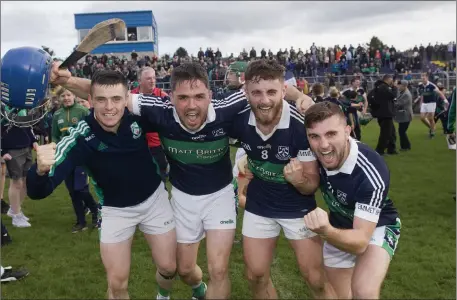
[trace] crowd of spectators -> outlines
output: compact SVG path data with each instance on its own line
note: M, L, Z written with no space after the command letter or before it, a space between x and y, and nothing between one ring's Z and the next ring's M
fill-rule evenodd
M230 63L240 60L249 61L260 58L278 60L298 78L305 77L323 77L343 75L351 75L355 73L360 73L368 77L386 73L407 76L412 73L443 71L455 71L456 43L452 41L446 45L442 44L423 46L415 46L403 51L398 50L393 46L386 46L379 49L359 44L356 48L352 44L341 47L337 45L328 48L317 46L313 43L310 49L304 51L299 47L297 51L293 47L281 49L275 54L270 50L262 49L259 54L254 47L248 52L245 48L237 56L232 53L229 57L224 57L219 49L213 50L210 46L204 51L201 47L196 56L185 53L180 55L176 53L172 56L166 55L159 57L154 54L150 56L139 56L135 51L128 56L116 56L115 54L89 55L85 57L85 61L77 64L70 69L74 76L89 78L99 69L109 68L123 72L128 79L133 89L138 85L137 76L139 69L144 66L149 66L155 68L158 87L168 90L171 70L185 61L198 61L207 69L210 80L217 86L222 86L227 67Z

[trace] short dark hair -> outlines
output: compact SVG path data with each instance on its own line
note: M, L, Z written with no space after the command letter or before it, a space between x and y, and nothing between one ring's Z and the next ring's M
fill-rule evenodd
M284 80L285 68L275 60L258 60L250 63L247 68L245 74L245 82L253 81L257 81L261 79L266 80L273 80L277 79Z
M356 77L354 77L352 78L350 84L351 82L351 86L356 80L360 80L360 78Z
M210 88L208 73L199 62L187 62L173 69L171 76L171 90L174 91L177 85L185 81L189 81L194 82L198 80L202 81L206 87L206 88Z
M312 92L314 96L318 96L324 93L324 86L322 84L318 83L317 83L312 86Z
M90 94L91 93L92 95L93 86L95 85L108 86L114 86L120 84L122 84L128 92L128 83L127 79L124 75L124 74L119 71L111 70L98 70L100 71L96 71L91 80Z
M382 79L383 81L387 81L389 79L393 79L393 76L389 74L385 74Z
M323 121L335 115L336 115L345 120L346 120L344 113L340 107L336 104L332 102L328 101L324 101L315 104L306 110L305 115L305 128L312 128L315 124Z
M350 90L346 92L345 91L345 95L347 98L353 100L351 99L356 99L358 94L357 93L356 91Z

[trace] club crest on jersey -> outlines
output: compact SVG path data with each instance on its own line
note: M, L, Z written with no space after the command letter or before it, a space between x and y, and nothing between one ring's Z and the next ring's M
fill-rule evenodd
M74 124L78 123L78 119L75 117L72 118L72 123Z
M276 158L279 160L286 160L290 159L289 151L289 147L287 146L279 146L278 149L278 153L276 154Z
M135 121L134 123L132 123L130 127L133 135L133 138L136 139L140 137L141 135L141 128L139 126Z
M339 190L337 190L337 197L338 201L342 203L343 204L347 205L346 199L347 195L347 194Z
M223 129L224 128L218 128L220 129L213 130L212 133L214 137L222 136L226 134L225 133Z

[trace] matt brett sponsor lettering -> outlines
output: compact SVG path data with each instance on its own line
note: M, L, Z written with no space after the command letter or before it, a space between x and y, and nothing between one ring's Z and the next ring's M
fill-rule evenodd
M178 154L193 154L200 155L217 154L224 151L226 149L224 148L220 148L211 150L203 149L192 150L192 149L187 150L183 149L179 149L172 147L168 147L168 151L171 153Z

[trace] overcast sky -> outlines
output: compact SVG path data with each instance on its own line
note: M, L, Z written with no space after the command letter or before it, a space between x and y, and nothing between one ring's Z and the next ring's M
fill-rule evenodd
M442 42L456 41L456 2L337 2L285 2L281 1L269 2L144 2L140 1L118 2L105 1L101 2L54 1L50 2L43 1L31 2L1 1L1 53L2 57L11 47L47 45L53 49L58 57L67 57L77 43L77 33L74 27L74 13L143 10L152 10L158 26L160 55L173 52L181 45L196 56L199 47L219 47L224 55L233 52L236 56L244 48L249 51L253 45L257 50L259 56L261 48L270 49L275 53L281 48L309 49L312 43L328 47L337 44L341 46L368 42L372 35L377 35L384 43L395 45L397 49L405 49L415 45Z

